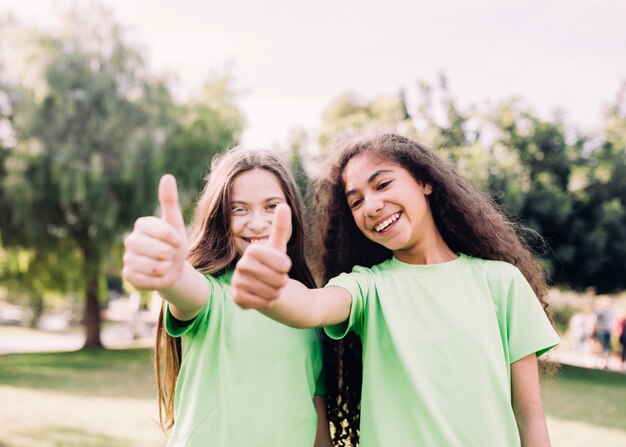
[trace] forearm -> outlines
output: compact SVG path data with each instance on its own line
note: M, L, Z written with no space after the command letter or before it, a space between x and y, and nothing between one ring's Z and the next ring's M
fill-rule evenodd
M269 317L288 326L296 328L305 328L318 327L322 324L316 304L315 296L313 289L309 289L303 284L298 281L290 279L285 287L281 290L279 298L271 303L271 306L267 309L259 309L260 312Z
M538 375L537 360L534 353L519 360L511 365L512 395L512 405L520 435L521 443L522 447L550 447L550 441L541 400L540 395L540 387Z
M551 445L549 438L547 426L543 414L539 417L527 418L516 416L517 425L520 433L521 445L523 447L550 447Z
M191 264L185 262L179 277L172 286L158 291L161 296L170 303L170 310L175 318L185 321L194 318L206 303L209 297L210 291L207 281L202 274L195 270Z
M268 308L259 308L260 312L273 319L294 328L306 328L327 326L340 323L348 319L350 313L351 297L345 289L338 287L328 287L317 289L309 289L300 282L289 279L286 285L282 288L278 299L274 300Z

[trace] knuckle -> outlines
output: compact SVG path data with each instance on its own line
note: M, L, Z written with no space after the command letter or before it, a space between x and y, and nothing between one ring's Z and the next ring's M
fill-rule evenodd
M136 220L134 226L134 228L135 230L146 224L146 222L148 218L145 216L137 219Z
M171 259L171 254L169 250L166 248L162 248L158 250L157 249L156 257L161 260Z

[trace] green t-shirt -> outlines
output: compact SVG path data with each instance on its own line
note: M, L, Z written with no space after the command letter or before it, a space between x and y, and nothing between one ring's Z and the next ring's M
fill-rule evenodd
M534 293L520 271L508 263L484 260L461 255L458 259L446 263L426 265L410 265L393 258L371 268L358 267L331 280L328 285L344 287L353 296L349 319L341 324L324 328L331 338L342 338L350 329L359 334L363 343L363 382L361 406L361 447L410 446L509 447L521 445L511 403L510 364L532 353L541 354L558 344L559 340Z
M168 446L206 446L234 447L265 446L272 447L313 446L317 427L317 415L313 401L314 395L324 393L319 380L322 367L320 332L314 329L305 330L289 328L272 320L257 312L242 310L230 300L230 285L232 270L218 277L206 276L210 287L210 298L198 316L190 324L181 324L167 311L164 325L171 336L182 337L182 362L175 392L175 422Z

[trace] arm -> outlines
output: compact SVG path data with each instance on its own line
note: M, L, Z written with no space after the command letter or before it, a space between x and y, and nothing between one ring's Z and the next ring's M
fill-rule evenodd
M318 395L314 396L314 404L318 417L318 424L314 447L331 447L333 446L330 434L329 424L327 417L327 406L326 397Z
M147 290L157 290L162 297L171 303L170 309L174 317L184 321L194 318L209 298L209 287L205 278L190 265L185 259L188 247L184 222L178 204L178 195L175 180L172 176L164 176L159 185L159 200L162 212L161 218L151 216L139 218L136 222L132 232L124 241L125 247L123 277L136 288Z
M550 442L541 400L538 369L536 355L533 353L517 361L511 365L512 399L512 403L517 425L520 433L521 443L522 447L550 447Z
M196 317L208 300L210 293L210 289L206 279L197 271L193 267L189 262L185 262L178 279L171 287L159 290L159 294L170 303L169 310L176 319L183 321L187 321Z
M351 297L347 291L338 287L330 287L322 289L309 289L300 282L290 279L288 273L291 267L291 261L286 252L287 243L291 235L291 216L289 207L281 203L276 209L270 237L267 245L252 245L248 246L236 266L231 283L231 295L236 304L243 308L255 308L271 318L290 326L300 328L326 326L342 322L348 319L350 313Z
M340 323L348 319L351 305L351 296L345 289L338 287L329 287L321 289L310 289L298 281L289 278L287 274L290 264L288 256L266 245L256 245L248 247L236 267L231 284L231 294L234 301L242 308L255 308L270 318L292 327L301 328L319 327Z

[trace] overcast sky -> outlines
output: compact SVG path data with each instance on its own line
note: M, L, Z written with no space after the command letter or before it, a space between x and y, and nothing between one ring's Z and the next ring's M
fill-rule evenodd
M584 129L591 129L600 123L603 106L612 101L626 75L626 2L621 0L487 1L345 0L300 1L296 0L227 0L219 2L211 0L104 0L113 10L118 21L128 29L133 41L145 46L148 61L153 71L173 73L178 79L177 91L184 95L197 89L210 72L223 72L228 65L242 94L238 101L247 118L245 144L265 147L285 143L289 128L302 126L314 132L319 127L322 111L340 94L351 91L367 99L380 94L393 94L404 88L412 98L418 78L434 84L440 72L447 74L451 90L462 106L492 102L514 95L521 96L545 119L557 108L565 110L567 121ZM0 0L0 11L12 10L23 22L46 25L56 18L54 11L70 2L64 0Z

